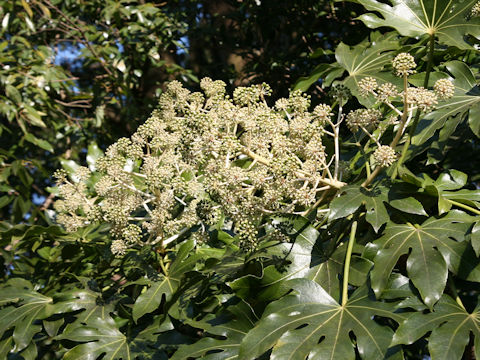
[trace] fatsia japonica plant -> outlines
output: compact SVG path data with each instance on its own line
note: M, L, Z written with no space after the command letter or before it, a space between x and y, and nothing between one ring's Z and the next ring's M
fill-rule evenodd
M0 291L0 357L38 359L406 359L480 359L480 201L478 155L480 128L478 78L480 7L475 1L357 1L369 11L358 19L371 28L383 27L354 47L341 43L326 63L319 64L308 77L300 79L288 98L270 99L271 89L267 84L238 87L230 94L224 82L204 77L197 92L188 90L178 80L168 83L155 112L128 138L122 138L102 151L88 148L85 167L69 161L57 173L55 215L58 226L18 226L2 231L3 256L8 262L8 276ZM305 91L320 80L329 97L313 100Z

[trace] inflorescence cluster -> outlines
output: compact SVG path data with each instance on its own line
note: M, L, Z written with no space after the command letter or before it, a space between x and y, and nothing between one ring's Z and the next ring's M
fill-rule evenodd
M237 237L241 248L247 251L256 248L258 241L258 230L266 216L279 213L303 213L316 206L323 192L346 185L341 181L345 163L340 161L339 128L344 121L352 132L364 131L373 139L376 146L373 156L376 166L388 167L397 159L394 149L388 145L383 145L369 133L381 124L388 126L397 123L378 109L360 109L351 112L344 118L340 108L335 121L330 105L320 104L310 111L310 98L299 91L292 91L289 97L277 100L274 106L269 106L264 99L272 92L267 84L236 88L232 97L227 95L224 82L204 78L200 84L203 92L190 92L177 81L169 83L166 91L160 98L159 107L145 123L129 138L121 138L107 149L104 157L97 160L95 180L87 167L80 167L70 180L64 170L56 173L61 200L56 201L57 219L70 232L93 222L108 222L114 238L110 250L116 255L122 255L134 244L156 244L166 246L181 234L194 229L193 235L198 240L203 239L210 226L220 223L230 227ZM438 80L432 91L421 88L408 88L406 95L391 84L378 84L374 78L367 77L358 84L364 96L373 94L379 103L387 104L397 115L412 114L413 110L430 111L437 102L437 98L444 99L453 95L453 84L447 79ZM404 77L414 72L415 62L409 54L399 54L393 62L396 73ZM322 140L325 136L334 137L335 149L333 154L327 154ZM338 101L343 102L349 95L346 88L338 86L334 90ZM391 103L398 97L405 99L403 113Z
M166 92L161 96L159 109L129 138L120 139L106 150L105 156L97 161L96 168L102 175L94 185L94 193L89 195L86 183L89 177L89 170L83 167L77 172L75 181L70 181L63 172L58 173L60 195L63 199L56 202L57 220L71 231L92 222L101 221L110 223L115 240L110 250L120 256L131 245L141 241L153 243L167 242L185 229L197 226L204 229L222 219L232 224L241 247L248 250L256 246L258 225L265 215L304 210L314 203L319 192L344 184L329 175L327 159L322 140L324 126L332 115L330 106L322 104L309 111L310 98L298 91L292 92L288 98L278 100L273 107L269 107L264 99L272 92L267 84L237 88L231 98L226 94L225 83L206 78L201 81L202 93L189 91L176 81L169 83Z

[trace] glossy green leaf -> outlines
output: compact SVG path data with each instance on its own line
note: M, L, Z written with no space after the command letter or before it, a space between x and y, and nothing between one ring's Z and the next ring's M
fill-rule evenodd
M13 346L12 341L13 341L11 337L7 337L6 339L2 340L0 340L0 356L5 359L7 359L7 354L11 351Z
M30 343L34 335L42 330L41 326L34 323L39 319L44 319L50 316L54 311L52 298L43 295L33 290L33 286L27 281L19 278L9 280L1 289L0 294L0 305L4 305L14 303L15 305L6 306L0 310L0 337L8 330L13 328L13 339L15 343L15 349L19 351L26 348Z
M112 304L103 304L101 300L101 294L87 289L75 289L64 291L55 295L53 298L55 302L54 311L56 313L77 312L75 315L77 323L86 322L93 318L106 319L113 308ZM84 310L79 313L78 310Z
M89 144L86 159L88 165L90 169L90 170L94 171L95 169L95 164L96 160L103 156L103 152L98 146L95 142L93 142Z
M32 134L31 133L27 133L25 136L25 139L30 142L38 146L43 149L48 151L52 153L54 152L54 150L51 144L47 141L36 137Z
M431 331L431 333L428 339L428 346L432 360L461 360L465 349L469 342L470 334L473 334L475 347L474 353L476 358L480 358L480 305L477 305L472 313L467 312L464 308L447 295L444 294L431 313L425 314L418 312L411 315L403 322L397 330L393 339L392 345L403 344L411 344L421 337Z
M145 314L153 311L158 308L162 300L162 298L165 294L166 301L170 300L173 294L178 287L180 280L170 276L160 276L158 280L153 282L149 282L150 286L147 290L138 297L133 307L133 312L132 314L135 321Z
M477 256L478 257L480 257L480 222L476 222L473 227L471 233L471 241L473 249L474 249Z
M342 76L345 71L343 67L338 64L319 64L309 75L305 77L301 77L296 83L293 90L300 90L306 92L310 87L312 85L320 79L322 80L322 86L330 86L334 80Z
M389 200L389 205L401 211L413 214L420 215L427 215L422 204L419 201L412 197L408 197L404 198L394 199L390 201Z
M268 350L272 348L272 359L344 359L355 359L356 348L361 358L371 360L388 358L387 351L394 332L387 327L379 325L374 319L375 315L402 321L402 316L392 313L394 305L375 301L369 299L367 287L362 287L355 291L345 306L341 306L332 298L316 283L305 279L296 279L289 283L294 292L269 305L258 325L247 334L242 343L239 356L240 360L255 359ZM355 345L349 335L352 331L356 338Z
M45 128L46 126L45 122L42 120L42 116L46 115L45 114L36 110L35 108L26 104L23 104L25 114L28 119L29 123L34 126Z
M407 264L407 274L420 293L425 303L431 308L441 296L445 287L449 270L465 279L473 281L480 281L480 262L476 257L471 246L464 238L471 223L461 222L451 214L438 219L430 218L421 225L388 223L383 236L374 242L379 248L378 252L374 260L375 265L371 274L372 288L379 297L385 287L389 276L401 255L408 255Z
M346 70L349 75L342 81L358 99L362 104L371 106L375 103L374 99L361 96L358 84L360 80L366 77L373 77L380 83L384 83L389 82L399 86L401 85L401 79L393 75L392 71L383 71L386 65L390 65L392 60L395 55L394 50L398 49L399 45L396 33L392 32L381 36L375 33L371 35L370 41L365 41L353 47L341 43L336 47L335 56L338 64Z
M373 227L375 231L378 231L382 225L386 223L389 219L387 211L383 202L387 200L387 195L388 189L382 186L378 186L370 190L364 188L359 186L348 186L342 189L341 195L332 201L330 207L329 220L334 220L352 215L361 205L365 205L367 212L366 219Z
M386 27L395 28L402 36L416 37L427 35L432 35L438 38L439 43L451 46L455 46L461 49L468 49L472 47L464 40L464 36L468 34L472 35L476 37L480 37L480 19L471 16L471 9L476 4L476 0L455 1L449 0L412 0L408 1L396 0L390 0L386 3L375 0L355 0L364 6L367 10L379 13L383 17L380 17L374 13L368 13L358 17L370 28Z
M305 91L320 78L323 86L330 86L334 80L340 78L345 71L349 75L342 81L358 99L363 105L372 105L375 101L367 97L362 97L359 92L358 83L361 79L368 76L376 79L381 83L390 82L399 85L401 84L399 78L394 76L390 71L382 71L386 65L390 64L394 54L393 50L397 49L399 45L396 33L392 32L381 36L380 33L372 33L368 42L368 39L352 47L340 42L335 52L336 63L332 64L321 64L316 67L308 77L301 78L295 85L295 89L299 89Z
M105 353L104 359L112 360L119 359L132 359L133 357L126 336L119 331L113 319L108 317L104 319L96 318L90 319L87 325L83 325L79 326L75 324L67 326L60 338L84 343L73 348L64 354L64 360L86 360L95 359Z
M345 242L339 246L331 253L326 251L320 252L313 258L313 265L305 276L305 278L312 280L318 283L332 298L340 300L341 283L343 278L344 264L347 247ZM373 265L371 261L358 255L352 255L349 273L349 283L355 286L361 286L367 281L369 272ZM362 246L356 245L353 250L353 254L361 254L363 250Z

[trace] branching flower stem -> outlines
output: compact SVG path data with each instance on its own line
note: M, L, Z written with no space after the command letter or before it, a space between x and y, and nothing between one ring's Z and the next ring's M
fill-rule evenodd
M342 295L341 304L343 308L348 300L348 292L349 272L351 259L355 238L357 227L357 221L353 221L352 225L346 255L345 259L343 277Z
M408 98L407 94L408 88L408 76L405 74L403 77L403 85L404 89L403 96L403 109L404 109L398 130L394 138L390 144L390 148L395 148L402 137L407 122L408 116ZM361 187L366 187L371 184L372 181L379 175L383 168L378 165L368 178L362 183Z
M420 117L420 113L421 113L419 109L417 109L414 120L410 128L408 136L402 150L401 155L395 167L392 177L393 178L397 177L398 170L404 161L413 136L414 136ZM430 75L433 65L433 61L435 40L435 36L431 35L429 40L429 44L428 59L424 82L424 88L428 88L429 79Z
M241 152L259 163L267 166L271 166L271 161L268 159L262 156L255 153L249 149L245 147L242 147ZM342 187L347 184L340 181L333 179L319 179L319 183L320 182L325 185L328 185L334 188L338 189ZM304 175L307 174L301 171L298 172L302 174L300 175Z
M335 158L334 179L338 181L339 166L340 158L339 137L339 129L342 118L342 103L340 100L339 104L339 108L338 112L337 121L335 125L333 126L334 138Z

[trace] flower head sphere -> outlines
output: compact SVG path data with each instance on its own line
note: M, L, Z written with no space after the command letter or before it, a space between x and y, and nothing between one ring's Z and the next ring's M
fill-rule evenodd
M455 87L451 80L447 79L440 79L435 82L434 86L434 90L436 94L440 99L445 100L450 98L454 95Z
M394 149L391 147L387 145L382 145L377 148L373 154L373 157L376 164L382 167L388 167L392 165L396 160L397 156Z
M393 60L392 64L394 69L397 76L405 76L410 75L415 73L416 71L415 69L417 65L413 56L407 53L399 53Z

